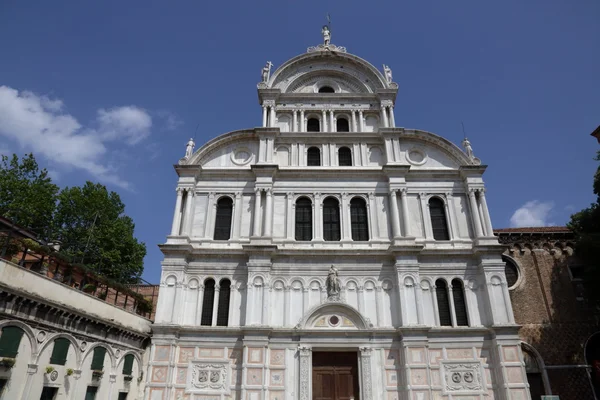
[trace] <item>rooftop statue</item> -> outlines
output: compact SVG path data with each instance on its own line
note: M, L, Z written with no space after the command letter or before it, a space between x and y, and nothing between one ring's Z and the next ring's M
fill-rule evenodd
M475 157L469 140L465 137L462 142L462 144L465 149L467 155L470 160L473 161L475 160Z
M390 67L384 64L383 66L384 72L385 77L388 84L393 82L392 73L392 71Z
M326 25L324 25L322 29L322 33L324 40L324 45L326 46L330 44L331 40L331 33L328 26Z
M191 139L187 142L185 154L185 159L189 159L192 156L195 144L193 138L189 138Z
M270 79L270 75L272 64L269 60L263 68L262 67L261 78L262 82L266 83Z

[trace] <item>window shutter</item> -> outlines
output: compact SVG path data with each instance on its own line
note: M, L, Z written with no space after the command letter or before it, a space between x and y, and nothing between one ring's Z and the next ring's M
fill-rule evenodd
M434 240L450 240L449 236L444 203L438 198L432 198L429 202L429 208L433 232Z
M439 318L441 326L452 326L452 323L448 295L446 282L442 280L437 280L435 284L436 284L436 294L438 306Z
M24 332L21 328L14 326L10 326L2 328L2 333L0 337L0 357L16 358L18 351L21 339Z
M228 324L229 307L230 301L230 288L231 284L229 280L225 278L220 284L219 299L217 317L217 326L227 326Z
M51 364L62 365L66 365L67 358L70 342L67 338L59 338L54 341L54 345L50 361Z
M368 226L368 220L367 215L366 204L364 200L360 198L353 198L350 203L351 219L352 240L357 241L369 241Z
M103 347L96 347L95 349L94 347L94 352L91 366L91 370L103 370L106 351L107 350Z
M233 200L228 197L222 197L217 203L216 221L215 224L214 240L229 240L231 232L231 228L233 205Z
M201 321L201 325L206 326L212 326L213 309L214 303L215 285L215 281L212 279L208 279L210 280L205 281L205 285L203 301L202 310Z
M122 373L125 375L132 375L132 373L134 357L132 354L129 354L125 356Z
M457 279L452 280L452 293L454 302L456 321L457 326L468 326L468 317L466 307L464 289L463 283Z

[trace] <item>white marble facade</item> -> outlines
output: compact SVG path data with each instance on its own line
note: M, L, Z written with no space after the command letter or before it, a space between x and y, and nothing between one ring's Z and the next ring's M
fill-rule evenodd
M288 60L271 74L269 65L263 69L263 80L257 87L262 110L262 127L231 132L215 138L179 161L176 205L171 233L161 248L165 256L145 397L150 400L185 399L312 399L311 355L316 351L346 350L356 352L359 366L359 399L530 399L501 257L502 249L492 232L482 176L486 166L443 137L424 131L396 127L394 108L398 85L366 61L330 44L309 48L308 52ZM324 209L334 199L339 208L339 240L329 240ZM309 199L309 224L305 231L310 240L297 240L298 199ZM341 301L327 301L326 278L331 264L339 270ZM222 228L216 210L222 202L231 204L231 222L225 229L226 240L215 240L215 232ZM431 199L442 203L447 240L435 240L440 222L432 222ZM364 204L363 240L356 240L352 201ZM343 146L351 152L351 165L340 166L340 150ZM444 294L450 314L441 318L440 300ZM318 148L318 167L308 158ZM230 283L229 296L220 294ZM207 300L207 290L216 294ZM313 131L317 119L319 132Z

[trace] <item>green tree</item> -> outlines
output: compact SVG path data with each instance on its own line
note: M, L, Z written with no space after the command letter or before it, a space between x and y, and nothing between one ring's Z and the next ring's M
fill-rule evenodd
M33 231L42 239L48 239L51 232L52 218L56 205L57 194L59 189L57 185L53 184L46 169L40 169L33 155L28 153L20 161L17 155L13 154L11 158L2 154L0 169L0 215L10 219L17 224Z
M83 187L66 187L58 194L58 203L54 217L54 224L55 230L62 243L61 251L72 257L74 261L83 263L95 269L98 274L126 283L135 283L139 278L143 270L143 259L146 253L146 246L134 237L134 230L135 226L131 218L124 214L125 207L117 193L108 191L105 186L87 181Z
M586 288L586 294L591 300L600 301L600 293L597 289L600 279L600 165L594 175L593 192L597 196L596 201L587 208L571 216L571 220L567 226L576 234L576 255L585 263L584 276L584 285ZM594 160L600 161L600 150Z

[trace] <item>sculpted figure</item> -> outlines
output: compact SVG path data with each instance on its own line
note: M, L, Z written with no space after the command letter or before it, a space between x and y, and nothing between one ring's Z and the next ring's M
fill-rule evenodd
M472 160L475 158L474 155L473 150L471 146L470 141L465 137L462 142L462 144L465 149L467 155L470 160Z
M328 26L326 25L324 25L322 29L322 33L324 40L324 45L326 46L330 44L331 38L331 33Z
M193 153L193 148L194 150L195 143L191 137L190 140L187 142L185 155L185 159L189 159Z
M340 281L338 275L338 270L332 265L329 270L327 279L326 283L327 289L327 300L340 300Z
M384 73L387 83L392 83L393 80L392 75L392 71L390 67L384 64L383 66L384 70Z
M270 72L272 64L269 60L265 66L264 66L262 70L261 75L262 82L266 82L265 83L269 80L270 76Z

